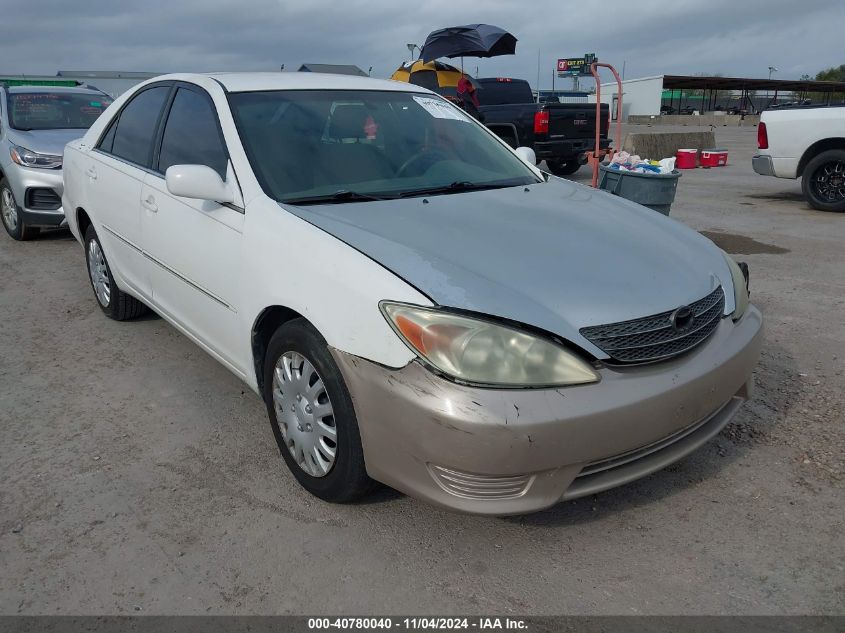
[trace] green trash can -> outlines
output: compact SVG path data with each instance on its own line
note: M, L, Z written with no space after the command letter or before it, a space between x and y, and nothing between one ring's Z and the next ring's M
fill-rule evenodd
M668 174L642 173L612 169L604 165L600 165L600 171L599 188L652 209L668 216L670 212L671 205L674 200L678 182L681 174L677 169Z

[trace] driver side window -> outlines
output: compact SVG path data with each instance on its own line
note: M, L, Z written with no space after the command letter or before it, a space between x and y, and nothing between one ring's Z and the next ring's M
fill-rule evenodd
M197 164L213 168L225 181L228 162L228 154L218 124L217 116L212 102L203 94L191 89L180 87L176 93L166 122L156 171L164 174L169 166L180 164Z

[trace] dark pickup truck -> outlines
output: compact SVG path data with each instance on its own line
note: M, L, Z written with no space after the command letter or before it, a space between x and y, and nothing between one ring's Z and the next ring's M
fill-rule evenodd
M585 161L585 154L593 151L595 143L595 104L535 103L531 88L525 80L506 78L482 78L474 80L478 86L479 111L484 124L513 147L524 146L533 148L538 161L545 160L550 171L557 176L574 174ZM607 136L609 120L607 104L601 106L601 124L600 149L608 149L609 143Z

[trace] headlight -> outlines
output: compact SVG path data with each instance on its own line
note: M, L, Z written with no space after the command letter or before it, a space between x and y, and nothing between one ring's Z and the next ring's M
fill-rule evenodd
M58 169L62 167L62 156L45 154L41 154L19 146L13 145L9 148L12 160L19 165L27 167L50 169Z
M729 255L723 251L724 256L730 269L732 278L735 302L735 310L732 315L733 321L738 321L743 315L749 304L749 298L747 282L746 278L742 270L735 260Z
M456 379L474 384L519 387L547 387L589 383L599 381L599 376L585 362L556 343L519 330L478 319L466 317L440 310L396 303L382 302L380 306L389 323L410 348L436 369Z

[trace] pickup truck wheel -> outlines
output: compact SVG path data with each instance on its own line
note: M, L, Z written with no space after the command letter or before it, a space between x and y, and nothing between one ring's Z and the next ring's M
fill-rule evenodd
M143 314L147 308L142 302L121 290L114 281L101 244L93 226L89 226L86 231L84 240L85 244L85 253L90 282L98 304L105 314L110 318L121 321L137 317Z
M0 181L0 216L4 227L9 235L14 239L20 241L25 241L33 239L38 235L40 231L38 227L32 227L25 225L19 213L17 204L10 186L4 177Z
M333 359L322 336L303 318L284 323L275 333L269 342L264 364L264 397L274 434L285 462L297 481L310 493L328 502L345 503L358 499L370 490L373 483L366 471L357 420L351 398L339 369Z
M547 161L547 164L551 173L557 176L564 176L571 175L577 172L581 166L577 161L573 160L574 161L560 162L551 162Z
M812 207L824 211L845 212L845 150L835 149L821 152L809 162L804 169L802 181L802 190L805 197Z

